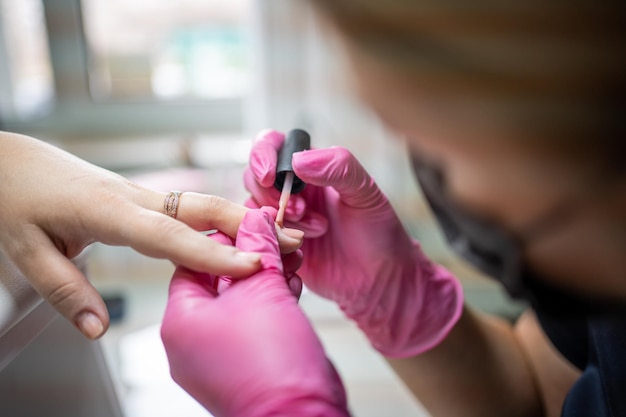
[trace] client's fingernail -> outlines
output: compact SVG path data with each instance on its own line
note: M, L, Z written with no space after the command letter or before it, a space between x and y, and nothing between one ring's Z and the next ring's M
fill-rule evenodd
M299 231L295 229L286 229L278 227L276 227L278 239L284 242L284 241L301 244L304 233Z
M100 319L94 314L90 312L84 312L79 314L75 321L77 326L82 333L87 337L92 340L97 338L102 335L104 330L104 326Z
M296 229L288 228L283 228L281 229L280 229L282 233L289 237L299 240L302 240L304 237L304 232L300 230Z

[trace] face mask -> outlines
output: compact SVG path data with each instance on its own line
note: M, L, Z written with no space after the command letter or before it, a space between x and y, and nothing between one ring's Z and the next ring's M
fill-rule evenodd
M513 298L526 300L536 309L546 313L558 316L572 316L621 315L626 314L626 300L593 298L554 286L537 274L522 259L522 242L497 225L463 210L452 201L446 193L444 179L440 169L413 156L413 168L424 195L441 227L446 239L455 253L489 276L501 282L507 291ZM548 224L549 222L541 221L536 224Z

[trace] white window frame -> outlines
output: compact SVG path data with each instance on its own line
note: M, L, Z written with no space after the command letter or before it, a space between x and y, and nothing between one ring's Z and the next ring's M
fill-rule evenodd
M88 62L89 56L82 23L81 0L42 0L44 6L56 98L50 110L45 116L29 120L19 120L10 111L10 79L7 61L3 55L3 39L0 37L0 97L0 129L32 134L43 138L75 137L85 140L123 136L210 133L242 133L250 136L260 129L269 127L285 130L298 126L307 116L311 86L308 77L308 68L310 61L311 15L304 2L291 0L252 0L250 26L253 53L251 59L253 89L247 98L178 100L174 101L94 99L89 90Z
M167 101L150 100L132 101L110 99L98 100L92 97L89 86L89 52L84 33L80 0L42 0L44 6L51 60L54 76L55 100L50 112L44 116L30 120L19 120L11 110L11 88L5 49L0 45L0 90L3 97L0 101L0 121L2 129L7 130L49 136L79 136L83 139L103 137L173 133L220 132L234 132L243 130L244 100L240 98L220 99L191 99ZM0 43L5 44L0 36Z

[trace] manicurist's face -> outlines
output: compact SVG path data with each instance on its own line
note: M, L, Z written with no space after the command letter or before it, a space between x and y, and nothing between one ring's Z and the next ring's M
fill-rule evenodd
M364 102L376 112L389 129L406 139L410 152L441 166L449 195L459 206L493 221L516 236L523 236L527 227L565 201L577 206L562 224L530 242L524 242L524 255L531 266L552 283L585 294L626 298L626 249L625 188L616 186L614 190L596 199L592 190L601 186L596 180L588 182L587 168L563 156L567 151L538 145L536 141L532 145L523 137L533 130L516 127L478 91L474 95L470 87L459 93L442 82L404 77L371 57L352 52L350 70L357 91Z

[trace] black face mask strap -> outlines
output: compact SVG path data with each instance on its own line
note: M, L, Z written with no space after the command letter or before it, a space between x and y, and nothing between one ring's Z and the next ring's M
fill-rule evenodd
M520 248L516 239L498 227L485 220L475 218L451 202L445 190L445 181L438 166L422 162L419 157L413 157L413 168L423 193L447 240L455 252L486 274L500 280L510 294L516 298L525 298L527 294L521 281L520 272Z

